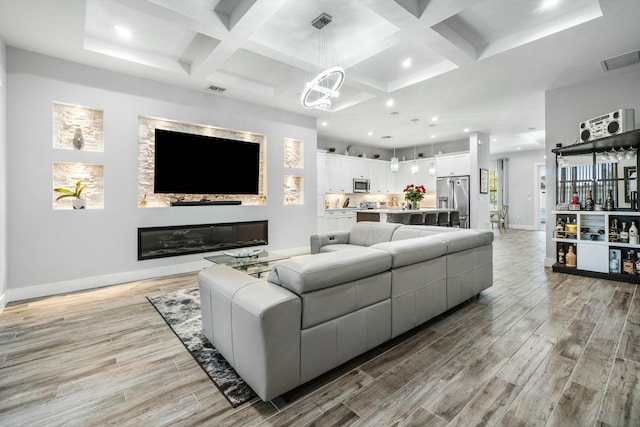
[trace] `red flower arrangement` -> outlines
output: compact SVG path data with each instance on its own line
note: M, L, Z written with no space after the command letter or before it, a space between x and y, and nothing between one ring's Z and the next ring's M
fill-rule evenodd
M410 184L405 187L403 191L405 194L405 199L413 203L421 201L426 193L426 188L422 185L415 186L414 184Z

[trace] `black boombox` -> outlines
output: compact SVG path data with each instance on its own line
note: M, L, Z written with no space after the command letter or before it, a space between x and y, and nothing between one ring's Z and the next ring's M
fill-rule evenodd
M585 142L594 140L632 130L634 129L634 109L620 109L610 113L580 123L580 141Z

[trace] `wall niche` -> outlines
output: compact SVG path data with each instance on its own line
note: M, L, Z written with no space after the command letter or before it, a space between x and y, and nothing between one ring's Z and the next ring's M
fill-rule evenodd
M217 201L238 200L244 205L265 205L267 201L267 168L266 135L214 127L206 125L182 122L145 116L138 116L138 207L166 207L171 206L171 202L180 199L186 202L196 202L204 198ZM178 194L154 194L153 190L154 180L155 152L155 128L166 130L252 142L260 144L260 160L259 195ZM212 160L212 167L225 167L224 160Z
M90 107L54 102L53 105L53 149L104 152L103 127L103 110Z
M81 195L82 199L86 200L86 209L104 209L104 166L97 164L53 162L53 173L52 201L54 210L64 210L73 209L72 202L73 198L66 198L56 201L56 199L62 194L57 192L53 191L54 188L66 188L73 191L76 186L76 182L80 181L88 186L83 191Z

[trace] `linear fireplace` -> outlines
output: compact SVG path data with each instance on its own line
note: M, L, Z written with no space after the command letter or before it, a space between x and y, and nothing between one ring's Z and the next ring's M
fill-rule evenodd
M219 251L268 244L268 220L255 221L173 226L138 228L138 260L142 260L183 255L197 253Z

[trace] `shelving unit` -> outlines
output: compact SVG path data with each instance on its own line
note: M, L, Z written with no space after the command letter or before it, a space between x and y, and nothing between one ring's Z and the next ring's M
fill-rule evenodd
M553 212L556 222L560 217L576 224L575 233L557 233L555 229L551 238L556 247L556 263L552 266L553 271L611 280L617 280L632 283L640 283L640 274L633 269L628 269L632 274L622 272L623 260L637 258L640 254L640 245L619 241L620 236L610 230L614 218L618 220L621 228L624 222L627 232L633 220L640 225L640 213L635 202L637 198L639 161L637 150L640 146L640 129L596 140L563 147L559 146L551 152L556 153L556 161L561 155L568 160L568 165L557 166L556 183L556 202L559 206L568 204L575 189L580 201L584 201L587 193L591 193L598 207L611 190L615 204L615 210L611 211L598 210L594 211L557 209ZM558 253L561 247L566 254L569 246L573 246L577 257L577 266L574 268L558 262ZM636 149L634 157L615 161L607 161L602 154L613 151ZM613 272L609 261L615 256L620 272ZM634 198L628 197L632 189ZM634 172L633 176L629 174L630 169Z
M621 266L629 250L635 256L640 255L640 244L632 244L619 241L619 235L611 232L611 225L615 217L622 228L623 223L627 232L633 220L640 225L640 212L624 211L552 211L556 219L561 218L565 219L569 218L572 224L575 218L576 233L564 233L562 238L554 229L552 239L556 244L556 263L552 266L552 271L635 283L640 283L640 275L636 274L615 273L611 271L610 266L612 251L616 251L616 258ZM577 257L577 268L569 267L558 261L558 253L561 247L566 255L569 246L573 246Z

